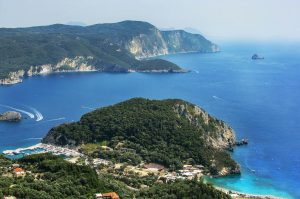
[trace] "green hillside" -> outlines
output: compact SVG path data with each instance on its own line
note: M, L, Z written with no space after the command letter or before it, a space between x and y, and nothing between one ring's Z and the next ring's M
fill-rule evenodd
M227 174L234 173L239 173L239 167L231 158L229 154L225 152L224 147L229 146L234 142L234 134L226 124L210 116L201 109L187 102L180 100L149 100L141 98L136 98L111 106L99 109L95 111L83 115L80 121L61 125L52 129L43 140L44 143L60 145L77 146L88 143L97 143L105 141L109 147L116 148L122 145L122 147L134 150L136 159L141 159L147 162L153 162L161 164L172 170L181 168L184 163L191 162L194 164L202 164L214 175L222 174L225 170ZM98 156L103 154L99 152ZM224 132L227 132L227 136Z

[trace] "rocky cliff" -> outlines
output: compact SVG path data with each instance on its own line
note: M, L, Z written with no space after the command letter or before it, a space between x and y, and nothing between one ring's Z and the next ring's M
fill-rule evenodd
M208 40L201 35L197 34L193 34L186 32L182 30L174 30L172 31L162 31L162 35L165 42L167 46L169 54L170 53L179 53L194 52L211 53L218 52L220 51L219 47Z
M26 73L27 76L39 75L52 73L57 72L74 72L78 71L82 72L87 71L96 71L96 68L90 63L93 61L93 57L90 56L86 57L81 56L77 56L74 58L65 58L57 63L55 64L48 64L37 66L31 66L27 72Z
M201 35L197 34L192 34L181 30L165 31L161 31L152 25L148 25L146 33L141 33L129 39L129 41L125 44L125 48L129 50L136 58L140 59L147 58L155 56L171 54L182 53L194 52L209 53L219 52L220 51L219 47L208 40Z
M0 79L0 84L5 85L15 84L20 83L22 82L22 78L24 77L25 72L22 68L22 70L20 70L13 72L9 72L7 76L8 77L6 77L2 79Z
M199 107L192 104L187 103L183 104L175 104L174 106L174 110L180 117L184 117L188 119L190 123L196 126L202 131L205 132L203 136L207 143L208 143L215 148L226 149L227 149L234 145L236 141L235 134L234 130L232 128L222 121L215 118L211 116L205 111Z
M81 56L77 56L73 58L65 58L57 63L55 64L48 64L36 66L30 66L28 70L27 71L21 70L15 72L11 72L9 73L7 78L1 79L0 80L0 84L7 85L12 84L21 83L23 78L26 77L30 77L36 75L44 75L52 73L63 72L84 72L97 71L97 70L94 66L89 63L93 61L93 57L90 56L86 57Z

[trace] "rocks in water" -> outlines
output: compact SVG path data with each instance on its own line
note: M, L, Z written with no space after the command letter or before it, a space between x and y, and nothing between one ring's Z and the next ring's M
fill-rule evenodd
M20 121L22 118L21 114L18 112L13 111L10 111L6 112L2 114L0 114L0 121Z
M246 145L248 144L248 140L247 139L243 139L240 141L235 142L236 147L237 146Z
M263 57L258 56L260 55L255 54L252 56L252 60L263 59L265 58Z

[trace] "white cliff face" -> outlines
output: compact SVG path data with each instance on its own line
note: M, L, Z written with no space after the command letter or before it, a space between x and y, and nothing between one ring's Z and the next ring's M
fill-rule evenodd
M30 76L39 75L45 75L50 73L59 72L79 72L96 71L96 69L93 65L89 64L93 59L94 58L90 56L86 57L81 56L77 56L74 58L65 58L57 63L58 64L48 64L36 66L31 66L28 71L21 70L19 71L9 73L8 78L2 79L0 80L0 84L13 84L22 82L22 78L26 75L30 77Z
M8 76L8 78L2 79L0 79L0 84L5 85L20 83L22 82L22 77L24 76L25 72L24 70L19 70L15 72L10 72Z
M197 52L219 52L220 50L218 46L204 39L199 38L188 33L181 31L173 31L168 34L164 36L162 32L157 29L152 29L150 34L141 34L132 38L125 46L126 49L138 59L140 59L163 55L180 53Z
M80 56L76 56L76 57L72 59L68 58L66 58L61 61L54 66L54 69L59 70L65 66L70 68L70 70L81 71L86 71L95 70L95 67L89 64L89 61L93 60L93 57L91 56L86 57Z
M168 49L166 44L159 30L155 29L154 32L153 36L142 34L133 38L126 46L127 50L130 52L138 59L146 58L156 56L169 54Z

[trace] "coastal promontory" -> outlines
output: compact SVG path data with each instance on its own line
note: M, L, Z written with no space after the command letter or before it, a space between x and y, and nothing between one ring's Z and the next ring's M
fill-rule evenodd
M233 130L224 122L213 117L199 107L188 102L179 99L157 100L150 100L142 98L134 98L115 105L98 109L82 116L80 121L61 125L51 129L42 142L57 145L77 148L89 144L96 144L103 143L113 151L104 151L100 149L93 152L93 156L97 157L119 159L128 159L138 165L142 161L148 163L154 163L162 165L170 170L174 170L181 169L184 164L202 165L209 175L224 175L240 173L239 166L230 156L225 150L235 144L235 135ZM132 155L124 155L124 150Z
M124 22L105 24L99 24L83 27L58 24L43 26L24 28L0 28L0 84L13 84L22 82L23 78L38 75L61 72L79 72L86 71L113 72L166 72L170 73L187 71L179 66L169 61L151 57L176 53L197 52L215 52L219 51L219 47L202 36L197 34L192 34L181 30L167 31L163 31L146 22L136 21L122 21Z

